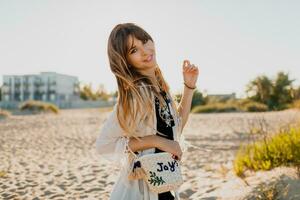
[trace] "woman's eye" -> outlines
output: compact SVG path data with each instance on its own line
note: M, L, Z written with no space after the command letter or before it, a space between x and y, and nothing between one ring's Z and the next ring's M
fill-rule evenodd
M131 52L131 54L136 52L136 49L133 49Z
M149 41L145 39L143 42L143 44L147 43Z

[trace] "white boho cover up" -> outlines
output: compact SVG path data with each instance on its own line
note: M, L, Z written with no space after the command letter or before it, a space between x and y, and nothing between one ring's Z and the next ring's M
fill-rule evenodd
M120 126L117 117L117 111L116 113L117 104L116 103L112 111L109 115L103 125L97 138L96 143L96 149L97 153L117 166L120 166L121 168L118 178L115 183L113 187L112 191L110 195L110 200L158 200L158 194L152 192L148 189L148 185L141 179L137 180L128 180L127 176L132 168L133 162L130 162L128 158L128 152L126 151L128 143L129 138L123 135L123 131ZM174 140L179 142L183 152L186 150L186 145L184 136L182 134L181 122L181 118L176 118L176 115L173 114L175 121L175 126L171 127L173 128ZM153 127L151 127L141 124L138 129L141 136L152 135L150 134L156 135L156 116L154 113L152 121ZM147 150L138 151L138 156L154 153L155 149L156 148L146 149ZM178 189L175 191L170 191L175 195L175 199L180 200ZM175 113L171 106L170 110L172 114ZM153 102L153 110L155 114L155 106ZM154 103L154 95L152 95L153 101Z

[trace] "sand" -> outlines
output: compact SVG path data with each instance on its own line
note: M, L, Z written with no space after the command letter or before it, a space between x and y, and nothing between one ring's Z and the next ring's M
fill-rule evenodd
M101 112L97 109L74 109L72 110L63 110L59 115L51 114L25 115L14 115L0 121L0 199L107 199L117 176L118 171L110 166L108 162L95 153L95 141L102 125L109 112ZM233 174L232 163L236 151L241 143L248 140L247 133L250 125L257 122L263 117L270 129L277 129L291 122L295 122L300 116L299 111L291 110L278 112L258 113L193 114L191 114L183 133L188 141L197 147L190 147L183 157L183 164L182 169L185 181L180 190L180 195L182 200L191 199L244 199L250 197L255 191L261 182L270 182L278 178L291 184L288 196L297 199L300 194L299 179L295 176L296 172L291 168L282 168L273 170L269 172L258 172L251 175L244 181Z

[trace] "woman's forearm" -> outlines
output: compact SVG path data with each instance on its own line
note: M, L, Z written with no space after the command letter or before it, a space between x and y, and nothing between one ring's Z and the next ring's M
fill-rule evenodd
M176 156L180 161L182 154L181 147L177 141L172 140L156 135L148 135L150 136L139 137L140 141L133 137L130 138L128 144L130 149L134 152L151 148L157 148L163 151L168 152L174 155L176 160Z
M157 147L160 142L161 142L159 136L153 135L147 135L149 136L140 137L139 140L133 137L131 137L128 144L130 149L134 152L151 148L153 148Z
M182 97L177 109L178 109L179 114L182 119L182 130L185 125L188 119L189 114L191 109L191 105L193 96L194 90L190 89L185 86L184 89Z

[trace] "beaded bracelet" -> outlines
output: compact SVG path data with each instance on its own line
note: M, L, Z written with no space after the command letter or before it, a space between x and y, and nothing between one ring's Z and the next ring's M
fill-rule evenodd
M192 89L196 89L196 85L195 87L192 87L188 86L184 81L184 84L187 88Z

